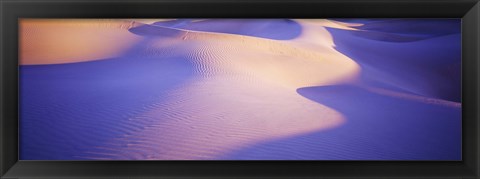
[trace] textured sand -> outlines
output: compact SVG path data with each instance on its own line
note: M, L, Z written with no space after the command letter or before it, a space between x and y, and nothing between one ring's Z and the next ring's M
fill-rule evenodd
M106 146L101 146L105 153L94 153L100 158L139 159L212 159L230 150L256 142L285 136L334 127L342 123L344 117L329 108L315 103L298 95L295 90L300 86L330 84L353 76L358 72L356 64L343 55L337 52L326 42L318 40L329 38L326 30L321 31L317 38L310 38L311 46L318 46L317 51L295 47L296 41L288 42L263 39L256 37L193 31L184 31L173 33L170 28L156 26L147 28L131 29L131 31L148 36L155 35L172 37L183 41L176 48L160 52L141 54L143 56L153 56L177 50L186 50L185 45L197 47L187 53L197 76L180 88L172 92L167 100L154 105L137 119L131 119L137 122L145 122L146 128L139 132L113 140ZM151 49L172 44L163 40L153 41ZM126 146L118 153L107 149L117 149ZM306 40L299 37L300 42ZM313 33L305 30L304 33Z

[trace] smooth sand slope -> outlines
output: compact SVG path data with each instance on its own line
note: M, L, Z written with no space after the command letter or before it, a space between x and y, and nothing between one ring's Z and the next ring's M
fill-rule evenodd
M101 20L97 19L93 20L81 19L19 19L19 42L21 47L19 50L19 63L24 65L43 64L53 64L79 62L114 57L118 56L125 50L131 47L131 45L137 42L140 38L128 32L127 30L140 24L133 21L123 20Z
M329 32L335 37L336 49L353 59L362 66L362 71L361 78L367 85L399 90L428 97L460 102L461 63L460 22L449 19L445 20L418 20L409 24L403 20L398 20L378 21L362 27L366 29L370 26L377 27L374 31L349 31L329 28ZM386 33L396 39L388 38L380 40L371 39L369 35L364 35L372 33ZM414 41L402 42L397 42L406 38L408 39L413 36L422 37ZM384 29L380 28L382 25Z
M454 52L436 55L428 52L443 49L454 49L455 46L442 45L446 41L455 41L455 35L424 36L420 39L396 40L405 35L384 31L363 30L362 22L351 22L327 20L186 20L132 21L128 28L120 28L121 39L135 37L86 53L99 55L74 56L79 58L65 58L49 57L37 62L28 62L31 58L24 58L25 64L52 64L48 65L26 65L21 67L22 120L21 147L21 159L112 159L116 160L137 159L144 160L185 159L371 159L458 159L460 147L459 143L460 105L456 95L455 78L445 80L458 62ZM103 26L95 26L96 22L88 26L94 35L84 37L84 42L89 43L101 36ZM429 65L431 59L445 59L431 69L421 65ZM370 38L377 32L384 36L392 33L391 38ZM33 57L50 51L42 48L42 53L32 53ZM430 146L436 148L437 152L427 152ZM420 56L416 61L408 59Z

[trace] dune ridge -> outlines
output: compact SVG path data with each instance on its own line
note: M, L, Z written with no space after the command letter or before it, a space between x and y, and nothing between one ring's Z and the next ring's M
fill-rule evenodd
M343 122L341 115L325 106L319 105L298 95L295 90L301 84L314 84L331 83L331 81L308 78L304 75L300 78L289 78L293 81L281 80L286 76L295 76L295 73L307 74L301 71L313 65L320 67L326 63L332 66L353 63L349 59L334 51L332 47L325 49L323 53L305 51L315 55L305 56L300 53L283 53L284 56L293 58L292 62L284 66L273 63L273 60L289 60L278 56L270 57L264 54L271 55L283 51L296 50L301 52L291 44L265 39L227 34L207 33L189 31L173 37L196 47L186 54L196 70L193 72L198 75L182 86L171 91L175 95L157 105L156 109L147 110L141 117L142 121L147 118L150 123L143 130L138 133L118 138L106 146L100 146L106 153L91 152L87 156L99 159L111 158L130 159L211 159L229 150L263 140L337 126ZM340 76L356 74L356 70L348 71L348 65L346 69L336 74L327 74L331 71L309 71L309 75L322 74L319 78L326 76ZM266 66L258 66L261 59L265 64L275 64L279 71L264 72ZM153 31L150 27L147 32L164 37L163 28L158 26L158 31ZM297 68L286 68L296 61L305 61ZM335 60L321 58L326 55L339 55ZM154 46L162 46L163 40L154 41ZM124 146L121 152L107 150L110 148L114 149ZM270 106L274 108L262 112L263 106ZM253 47L248 47L247 44L257 44ZM355 67L354 62L351 66Z

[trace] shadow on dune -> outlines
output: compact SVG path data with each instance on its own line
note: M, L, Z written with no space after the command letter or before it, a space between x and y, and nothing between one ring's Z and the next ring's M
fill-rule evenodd
M361 30L379 32L408 35L420 37L433 37L452 34L460 33L462 29L458 27L460 27L461 23L460 19L456 19L452 18L453 19L334 19L334 20L343 22L358 23L364 24L361 26L354 27Z
M146 25L141 25L137 27L131 28L128 30L132 33L142 36L157 36L174 37L179 36L183 34L185 34L185 32L179 30L167 28L160 28L152 25L144 24Z
M458 33L462 32L460 27L461 23L460 19L391 19L389 20L385 20L367 23L365 25L358 27L358 29L372 31L393 33L409 35L423 36L428 37L433 37Z
M461 21L458 19L372 19L333 19L342 22L358 23L365 24L361 26L354 26L361 31L351 31L353 35L374 40L390 42L410 42L428 39L430 38L454 34L460 34Z
M461 109L457 107L451 107L426 103L376 94L357 87L346 85L336 86L308 87L296 90L299 94L311 100L335 109L346 117L346 123L338 128L261 143L232 152L222 157L230 159L265 159L269 160L284 159L329 160L461 160Z
M154 23L153 25L167 27L189 30L212 32L235 34L271 39L278 40L286 40L293 39L297 37L301 34L302 30L301 25L296 22L292 20L286 19L220 19L200 20L182 19L177 20L167 21L162 21Z
M460 29L458 23L448 21L444 22L438 21L427 23L417 29L409 29L410 20L394 21L396 25L384 24L385 28L381 33L379 27L374 31L353 31L331 28L327 28L334 38L335 48L338 51L352 59L361 66L362 70L360 78L361 82L368 85L434 98L438 98L458 102L460 102L461 78L461 35L452 29ZM429 29L431 36L427 35L413 41L410 37L406 38L404 36L389 32L390 26L394 26L404 30L401 33L406 34L408 29L410 34L422 34ZM386 36L388 39L377 40L370 37L371 34ZM446 30L439 28L439 24L444 26ZM414 24L423 22L413 20ZM409 42L400 42L398 41L411 41ZM381 22L374 21L376 24Z

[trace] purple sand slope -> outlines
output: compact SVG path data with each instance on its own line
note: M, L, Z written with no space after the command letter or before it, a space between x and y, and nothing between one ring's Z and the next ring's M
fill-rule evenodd
M371 31L378 32L393 33L406 35L410 36L427 37L431 37L452 34L460 33L460 25L461 21L458 19L378 19L374 20L360 19L356 19L350 20L346 19L346 22L361 23L365 24L356 28L358 29ZM341 21L343 19L335 19Z
M408 20L396 19L374 19L376 20L368 19L335 19L343 22L360 23L365 24L356 28L363 31L350 31L353 35L380 41L395 42L408 42L426 39L438 36L442 36L452 34L460 34L460 21L457 19L412 19Z
M79 63L48 65L20 66L20 91L21 95L20 102L20 160L80 160L84 159L82 152L101 145L110 139L142 129L149 121L143 119L141 123L131 117L153 107L163 99L168 97L166 91L171 90L189 79L193 72L193 66L185 55L180 54L172 55L163 54L155 57L149 57L142 54L149 44L149 38L135 46L136 51L132 51L120 58Z
M256 145L237 151L225 156L225 159L270 159L274 160L283 159L318 160L445 160L461 160L461 121L459 121L461 109L460 107L445 106L425 103L375 94L357 87L346 85L337 85L335 86L309 87L297 89L300 95L317 102L331 107L346 116L347 120L346 124L334 129L287 138Z
M441 21L431 23L431 28L426 28L430 26L422 26L417 29L411 28L409 34L424 34L426 30L434 34L438 34L428 38L409 42L392 42L381 40L373 40L362 35L369 32L355 32L337 29L328 28L329 32L333 35L337 50L355 60L362 68L361 81L368 85L375 86L380 85L388 89L399 90L428 97L443 99L458 102L460 102L461 88L461 39L460 32L450 33L454 30L444 30L438 27L442 25L446 29L460 29L460 23L453 24L449 20L445 22ZM392 19L387 23L383 24L387 30L394 26L408 26L410 22L414 22L417 20L397 20L392 24ZM387 31L381 32L382 33L391 33ZM401 33L407 34L406 30ZM376 30L381 31L378 27Z

